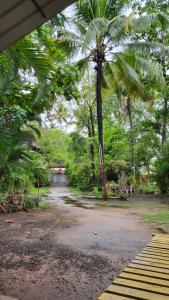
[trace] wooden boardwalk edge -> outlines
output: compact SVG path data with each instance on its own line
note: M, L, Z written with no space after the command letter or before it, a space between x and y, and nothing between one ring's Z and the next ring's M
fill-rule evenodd
M131 262L123 271L104 292L104 293L99 296L98 300L126 300L130 299L151 300L169 300L169 235L156 234L152 239L147 245Z

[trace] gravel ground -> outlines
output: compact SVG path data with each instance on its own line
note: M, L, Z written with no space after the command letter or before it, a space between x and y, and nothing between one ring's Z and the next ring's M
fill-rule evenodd
M129 262L136 254L151 238L151 229L141 222L135 214L130 209L120 208L102 208L89 210L65 205L61 199L62 195L68 195L68 191L64 187L60 188L53 188L48 198L50 202L56 202L59 206L50 208L44 211L36 210L30 213L17 213L8 215L1 215L0 220L0 232L1 236L0 249L0 294L17 298L23 300L96 300L100 293L110 284L113 279ZM13 223L5 222L12 219Z

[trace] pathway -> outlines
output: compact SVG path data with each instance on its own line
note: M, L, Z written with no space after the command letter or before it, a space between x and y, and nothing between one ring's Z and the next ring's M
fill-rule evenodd
M151 238L151 231L130 209L118 208L108 208L86 209L65 205L62 197L70 195L67 188L61 187L51 188L48 198L51 203L55 203L58 205L44 211L35 210L30 213L21 213L11 214L8 218L12 219L14 223L8 223L4 222L7 216L1 216L0 223L0 233L1 237L0 254L0 265L1 269L0 278L0 294L6 295L24 300L96 300L103 290L111 283L113 279L131 260L144 246Z

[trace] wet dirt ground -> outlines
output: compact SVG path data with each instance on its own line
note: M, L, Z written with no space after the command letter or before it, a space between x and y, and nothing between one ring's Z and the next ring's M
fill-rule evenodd
M1 270L0 275L0 294L11 296L23 300L96 300L100 293L110 284L113 279L129 262L151 237L151 229L144 224L130 209L120 208L106 208L86 209L65 205L61 199L62 195L68 194L68 190L55 188L48 198L49 202L58 203L57 208L56 206L44 211L35 210L30 213L18 213L0 216L0 266ZM5 222L12 219L13 223Z

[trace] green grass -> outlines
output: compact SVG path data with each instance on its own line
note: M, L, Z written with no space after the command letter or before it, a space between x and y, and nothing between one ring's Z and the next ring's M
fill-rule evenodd
M163 211L155 214L147 215L142 215L143 220L147 223L154 225L156 225L169 224L169 211Z
M46 202L42 201L40 201L38 205L38 208L43 209L43 210L48 209L50 205Z
M70 186L68 186L69 192L72 194L76 195L80 195L84 194L85 196L86 193L81 191L81 190L76 187Z
M129 201L121 200L109 200L107 201L99 200L94 202L96 203L95 204L98 206L110 207L123 208L129 208L131 207L131 203Z
M49 190L49 187L40 187L39 190L39 194L40 196L44 196L48 194ZM33 186L34 187L31 187L29 191L29 195L34 197L35 195L35 198L38 194L38 189L37 188Z
M27 210L31 210L35 208L46 209L49 207L48 203L44 202L41 201L41 198L46 195L47 195L49 191L49 187L40 187L39 190L39 203L37 208L38 196L38 189L36 187L32 186L29 190L27 199L26 199L25 203L25 207Z
M147 184L147 185L145 184L143 185L139 185L137 188L141 191L146 194L153 194L154 192L158 192L156 193L160 192L159 187L157 185L151 184Z

